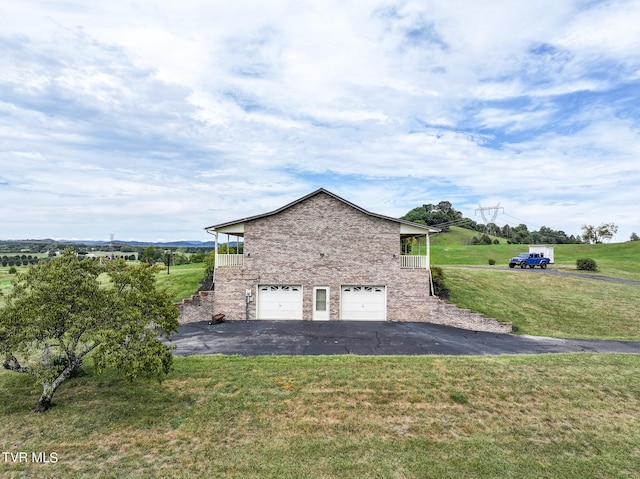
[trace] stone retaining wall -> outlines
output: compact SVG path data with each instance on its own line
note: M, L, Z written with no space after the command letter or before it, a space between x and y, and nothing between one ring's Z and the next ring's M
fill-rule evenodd
M179 323L184 324L210 320L213 312L214 295L214 291L201 291L197 294L193 294L190 298L183 299L181 303L177 303L176 306L180 312Z
M480 331L498 333L512 333L512 323L501 322L496 319L487 317L481 314L472 312L466 309L460 308L454 304L448 303L435 297L431 304L431 316L428 322L438 324L475 331Z

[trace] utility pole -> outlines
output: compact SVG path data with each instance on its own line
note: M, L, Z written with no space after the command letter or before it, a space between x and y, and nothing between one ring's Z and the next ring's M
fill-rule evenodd
M167 273L169 276L170 272L170 267L172 260L172 253L173 253L171 249L167 249L166 251L165 249L165 255L167 266Z
M477 212L480 211L484 224L484 233L487 233L489 228L488 225L490 224L494 224L500 210L504 213L504 208L500 206L500 202L496 206L490 207L484 207L480 206L475 211L477 216ZM487 218L491 215L489 219Z
M110 235L109 251L110 255L109 256L111 260L114 260L114 244L113 246L114 239L114 235L112 232Z

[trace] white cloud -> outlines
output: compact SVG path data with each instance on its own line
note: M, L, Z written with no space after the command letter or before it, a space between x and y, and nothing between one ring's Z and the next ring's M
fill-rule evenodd
M640 229L634 194L639 177L640 128L636 105L640 64L638 59L640 8L636 2L619 0L582 6L574 1L418 2L339 2L241 1L232 3L189 0L174 5L147 0L92 3L68 1L0 2L5 13L0 20L0 167L0 215L9 216L15 204L25 205L21 221L4 222L1 237L51 236L102 237L112 232L137 239L203 237L202 226L273 209L322 185L372 211L399 216L418 204L448 200L472 217L475 203L500 201L515 216L576 234L587 216L621 222L619 240Z

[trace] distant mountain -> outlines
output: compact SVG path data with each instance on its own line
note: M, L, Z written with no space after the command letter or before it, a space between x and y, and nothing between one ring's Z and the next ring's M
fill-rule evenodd
M197 241L193 240L171 241L162 242L142 241L126 241L114 240L112 244L117 245L165 247L179 248L181 247L202 248L215 248L215 241ZM93 246L108 246L111 242L102 240L87 240L49 239L33 239L11 240L0 240L0 245L5 244L58 244L63 244Z
M112 244L117 245L147 246L162 247L193 247L212 248L216 245L214 241L208 241L204 242L202 241L188 240L164 242L134 241L124 241L114 240ZM59 242L84 244L87 245L109 245L110 241L98 241L88 240L84 241L80 240L59 240Z

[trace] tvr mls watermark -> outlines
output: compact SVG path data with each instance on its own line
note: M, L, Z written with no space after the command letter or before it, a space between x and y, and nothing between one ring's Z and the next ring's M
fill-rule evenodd
M15 452L7 451L3 451L1 456L4 463L18 463L27 464L31 463L36 464L54 464L58 462L59 458L57 452L31 452L21 451Z

